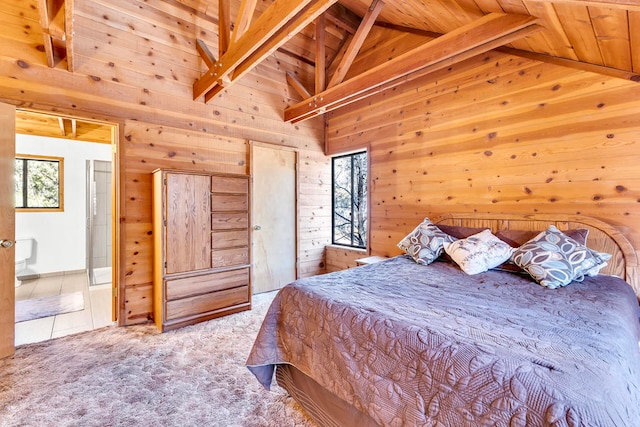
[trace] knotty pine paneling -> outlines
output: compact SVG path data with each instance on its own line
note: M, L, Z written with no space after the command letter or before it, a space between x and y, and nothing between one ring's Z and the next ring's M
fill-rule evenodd
M640 84L520 58L493 51L328 114L327 131L327 151L332 154L367 148L371 150L371 253L375 255L397 255L399 251L395 245L425 217L448 212L530 213L541 212L589 215L619 226L636 247L640 247L640 128Z
M367 252L363 250L346 248L338 246L331 246L327 246L325 255L327 272L334 272L350 268L358 267L356 260L367 256Z
M285 71L292 71L310 87L314 79L314 68L295 57L277 51L206 106L202 100L192 100L192 85L205 68L195 49L195 37L205 40L214 53L217 47L217 2L211 7L195 1L131 0L75 2L73 47L76 72L67 72L65 62L48 69L44 52L36 0L0 1L0 47L0 101L31 110L49 112L119 124L120 193L120 294L119 323L125 325L146 322L152 317L152 295L151 172L157 168L170 168L245 173L249 170L247 150L249 140L286 146L298 150L300 161L298 173L305 181L298 199L309 198L298 207L299 276L325 273L324 250L331 227L325 219L331 202L326 189L330 165L324 154L324 121L320 118L293 125L282 121L284 107L301 99L286 83Z

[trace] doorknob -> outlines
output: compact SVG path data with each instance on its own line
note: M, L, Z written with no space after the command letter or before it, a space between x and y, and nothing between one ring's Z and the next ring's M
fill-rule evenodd
M12 247L14 243L10 240L6 240L0 239L0 246L4 248L8 248Z
M261 226L257 225L252 228L257 231L261 230Z

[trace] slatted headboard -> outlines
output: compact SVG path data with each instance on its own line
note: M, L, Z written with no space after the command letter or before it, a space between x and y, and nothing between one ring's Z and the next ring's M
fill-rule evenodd
M640 299L640 283L638 257L635 250L627 238L611 225L597 219L585 216L575 215L549 214L496 214L474 213L447 213L430 219L436 224L472 227L486 227L494 232L507 229L544 231L551 223L561 230L580 228L585 228L589 230L587 245L591 249L612 254L611 259L601 273L613 275L624 278L634 289Z

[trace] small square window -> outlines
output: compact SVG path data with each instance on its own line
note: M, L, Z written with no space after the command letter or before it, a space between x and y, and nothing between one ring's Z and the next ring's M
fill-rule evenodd
M63 158L17 154L15 160L15 170L14 174L15 184L15 206L17 211L63 211Z

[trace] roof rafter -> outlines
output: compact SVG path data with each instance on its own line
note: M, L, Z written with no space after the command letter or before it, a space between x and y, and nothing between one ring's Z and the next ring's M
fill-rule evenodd
M411 79L430 73L526 36L540 29L536 24L537 18L521 15L497 13L491 13L480 18L473 22L441 36L389 61L368 70L359 75L330 88L286 109L283 118L288 122L297 122L335 109Z
M249 27L241 37L229 45L228 49L209 70L195 82L193 96L195 100L205 94L205 102L209 101L223 88L225 79L230 77L231 83L253 68L266 57L276 50L338 0L305 0L293 2L286 0L275 0Z
M350 42L343 57L342 58L328 84L327 87L330 88L342 82L364 42L375 22L384 5L383 0L373 0L373 1L357 30L353 38Z

